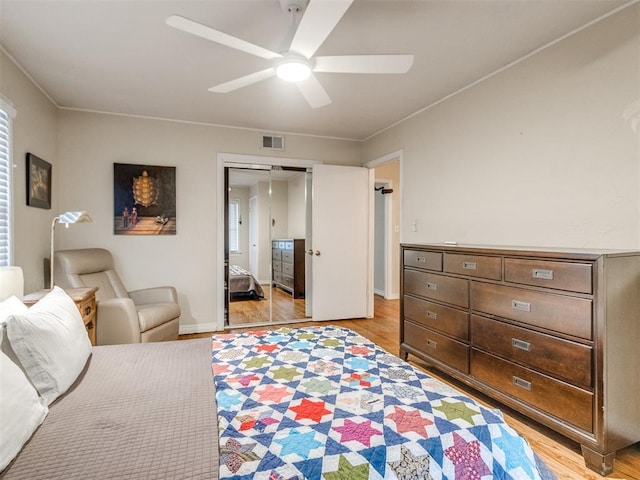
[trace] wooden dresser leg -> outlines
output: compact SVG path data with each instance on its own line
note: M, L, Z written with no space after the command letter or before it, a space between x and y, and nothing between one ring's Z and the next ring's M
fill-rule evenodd
M615 455L615 452L604 455L590 449L583 445L581 445L581 450L587 467L601 475L605 476L613 471Z
M399 353L399 357L407 362L409 353L401 348L400 347Z

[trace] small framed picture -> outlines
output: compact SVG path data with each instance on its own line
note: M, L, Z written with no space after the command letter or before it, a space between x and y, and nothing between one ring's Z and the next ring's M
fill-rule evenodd
M27 153L26 156L27 167L26 171L27 187L27 205L39 208L47 209L51 209L52 168L51 164L31 153Z

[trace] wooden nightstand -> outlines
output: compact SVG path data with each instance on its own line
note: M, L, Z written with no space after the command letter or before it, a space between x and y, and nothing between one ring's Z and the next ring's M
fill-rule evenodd
M73 299L81 315L92 345L96 345L96 303L95 294L98 289L97 287L82 287L76 288L63 289ZM23 303L28 306L33 305L51 291L47 289L28 294L22 298Z

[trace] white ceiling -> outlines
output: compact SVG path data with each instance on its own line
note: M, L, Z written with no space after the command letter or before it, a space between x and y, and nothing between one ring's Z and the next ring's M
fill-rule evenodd
M64 108L137 115L256 129L267 132L288 132L362 140L377 132L572 31L627 3L627 0L406 0L356 0L318 51L316 55L366 54L415 54L413 68L405 75L364 75L321 73L315 74L333 101L330 105L312 110L295 86L274 78L225 94L209 93L208 87L272 66L270 62L168 27L164 21L170 14L179 14L274 51L285 51L290 37L291 21L277 0L209 0L205 1L115 0L0 0L0 43L57 105Z

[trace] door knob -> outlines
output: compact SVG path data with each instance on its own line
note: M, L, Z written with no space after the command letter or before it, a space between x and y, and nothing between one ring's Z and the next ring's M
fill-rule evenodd
M320 251L316 250L314 253L316 256L320 256L321 255Z
M308 250L307 251L307 252L309 255L313 255L313 251L314 250L310 249Z

